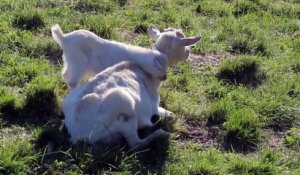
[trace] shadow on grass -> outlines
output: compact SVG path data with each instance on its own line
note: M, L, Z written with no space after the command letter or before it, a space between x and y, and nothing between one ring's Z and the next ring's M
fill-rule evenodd
M225 151L235 152L240 153L246 154L251 153L257 150L259 145L254 142L247 141L240 139L233 134L232 136L227 136L223 141L221 144Z
M35 30L37 29L45 26L45 23L41 14L35 11L28 11L28 12L17 14L19 15L16 15L12 23L12 25L13 27L22 29L27 30Z
M262 84L266 79L266 77L265 73L260 70L257 61L253 59L245 57L241 57L243 58L225 61L225 64L222 64L220 70L217 74L216 77L221 81L226 84L238 85L239 84L245 85L249 87L256 88Z
M7 127L14 125L18 125L32 131L33 128L41 129L36 133L31 140L35 146L35 151L38 155L37 159L33 160L32 166L33 174L56 174L57 172L65 174L71 171L81 174L95 174L105 172L121 172L140 173L145 174L149 172L157 173L161 172L168 155L169 141L167 138L161 138L152 142L144 149L139 148L135 149L129 149L124 141L120 141L117 145L104 146L100 144L90 145L84 143L74 144L70 144L68 133L65 127L62 119L64 118L59 105L55 89L56 85L51 78L43 77L38 77L33 80L25 89L26 96L19 106L15 98L3 88L4 95L0 104L1 110L0 114L1 119ZM162 122L166 120L160 120L158 116L154 116L152 122L156 124L154 129L162 128L166 130L171 130L169 125ZM146 128L143 135L149 134Z
M5 120L5 126L18 125L22 127L28 128L32 127L45 126L51 125L58 122L63 118L63 114L60 112L54 112L50 111L48 114L50 115L46 115L47 110L43 111L42 112L43 107L37 110L33 110L29 107L34 103L31 102L25 106L23 107L25 108L18 108L13 110L7 111L4 112L6 113L0 113L2 114L0 117L4 122ZM35 118L34 114L36 114Z
M153 141L145 148L139 148L129 149L124 138L119 143L111 145L101 145L101 143L97 143L96 145L91 145L83 142L75 144L70 143L68 132L62 120L63 116L56 116L48 119L48 122L42 118L24 118L8 116L9 115L0 116L5 122L5 126L17 125L25 127L30 129L35 127L42 128L41 132L31 140L38 155L37 159L33 160L32 169L34 174L52 174L58 172L64 174L68 172L73 172L87 174L97 174L105 172L128 172L131 174L137 173L146 174L150 172L155 173L160 173L168 157L169 142L169 138L160 138ZM158 122L155 128L168 128L165 124ZM146 136L148 131L138 131L142 133Z
M59 83L52 77L48 76L38 76L28 83L24 89L20 92L16 92L13 90L6 88L0 89L1 92L3 92L0 96L1 97L0 104L0 113L2 113L4 117L1 117L9 124L17 124L21 126L33 125L34 126L42 126L53 121L58 121L63 118L60 106L56 89ZM24 98L19 97L18 93L24 94Z
M169 142L169 138L160 138L153 141L145 148L141 148L137 147L131 150L127 145L125 139L121 139L119 143L111 145L103 145L99 143L92 145L82 142L75 144L69 143L69 135L63 121L58 115L54 118L49 118L48 122L42 119L13 117L0 115L6 126L17 125L25 127L30 129L35 127L42 128L41 132L31 140L34 146L35 152L38 153L38 157L33 161L31 169L33 170L33 174L47 174L60 173L65 174L69 172L73 172L81 174L97 174L105 172L127 172L130 174L146 174L150 172L155 173L160 173L162 170L168 157ZM166 128L167 126L158 122L157 126L154 128ZM149 134L148 131L139 131L141 136Z
M126 146L125 138L117 144L111 145L102 145L99 143L92 145L83 142L75 144L73 144L68 141L69 137L67 131L62 122L47 128L42 131L35 142L35 149L40 152L43 152L34 168L37 174L52 173L56 172L65 173L71 171L86 174L96 174L106 172L125 172L146 174L149 172L160 173L168 156L169 140L168 138L160 138L150 143L146 149L142 149L138 148L130 149Z

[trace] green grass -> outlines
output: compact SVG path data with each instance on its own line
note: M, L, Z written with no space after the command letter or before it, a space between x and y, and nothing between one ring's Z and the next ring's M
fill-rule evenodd
M232 113L229 118L224 125L226 132L225 138L227 143L231 146L235 145L234 147L238 146L243 148L249 146L253 146L255 147L258 142L259 136L259 129L260 125L261 125L255 112L249 109L245 108L246 109L239 109Z
M234 59L230 59L223 61L219 68L219 71L217 75L218 79L222 80L224 83L231 84L241 84L249 86L256 87L260 85L263 81L265 77L264 73L259 69L259 64L257 60L258 59L257 57L253 58L254 57L242 56L244 57Z
M24 105L23 107L20 115L23 116L33 118L41 118L47 121L49 121L49 117L54 118L59 115L60 111L60 106L58 103L57 95L55 91L56 82L53 78L45 76L41 76L36 78L29 84L28 84L25 90L26 96L25 95Z
M227 99L223 99L211 104L210 108L207 113L208 119L208 125L221 125L227 120L229 113L230 112L234 109L234 105L229 101Z
M299 134L300 124L300 10L300 2L296 0L277 1L273 0L177 0L172 1L156 0L143 1L129 0L105 0L100 2L96 0L79 1L15 0L0 0L0 49L0 174L184 174L300 174ZM78 29L88 29L105 38L148 47L154 42L146 34L148 25L154 25L161 29L169 27L181 28L187 36L201 34L202 42L190 48L194 54L229 55L228 59L222 60L218 66L203 66L196 69L192 62L186 61L168 69L168 80L160 87L161 105L175 113L176 119L163 121L160 125L172 133L169 139L153 141L147 150L130 150L124 145L115 145L108 147L83 144L74 145L68 142L68 136L63 128L63 116L60 108L62 100L69 90L61 78L62 51L51 37L50 27L57 22L66 33ZM278 143L274 148L268 143L273 140ZM182 133L189 133L188 139L183 139ZM283 137L274 138L277 134Z
M7 115L15 115L18 107L18 102L17 98L13 95L14 94L7 89L8 88L0 87L0 109L1 113L5 113Z
M36 11L26 11L23 13L17 13L17 14L14 19L12 23L12 24L14 27L23 29L30 30L36 29L44 26L45 25L43 20L42 14Z
M1 160L0 161L0 172L4 174L14 174L19 173L26 174L31 172L29 167L32 162L37 158L37 154L34 152L33 147L29 140L4 140L1 145L0 156Z
M300 135L297 129L298 128L291 128L287 133L285 137L285 141L288 146L293 147L299 149L300 147Z

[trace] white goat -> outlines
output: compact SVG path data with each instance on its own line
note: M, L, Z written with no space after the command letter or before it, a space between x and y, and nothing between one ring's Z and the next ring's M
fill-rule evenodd
M62 77L71 89L76 87L85 75L89 75L91 76L119 62L128 60L139 65L144 63L144 59L152 57L162 57L166 55L170 64L174 64L179 61L187 59L189 52L185 46L193 45L199 41L201 37L197 36L189 38L186 38L181 30L170 28L161 33L159 31L156 27L152 26L148 27L148 32L151 38L153 38L156 42L154 45L153 50L109 40L104 39L87 30L78 30L65 34L64 35L60 27L57 23L51 29L54 40L59 44L63 51L64 66L62 72Z
M129 146L132 147L139 145L144 146L157 137L168 135L168 132L161 129L156 130L144 139L140 139L138 135L138 128L152 127L151 117L158 112L159 98L158 89L162 80L166 78L166 70L168 65L168 61L165 57L155 58L143 58L145 64L139 65L128 61L124 61L106 69L98 74L87 82L73 89L65 98L63 102L62 109L65 115L65 124L71 136L72 143L82 140L89 142L93 144L97 142L108 143L114 142L118 140L120 136L124 136Z

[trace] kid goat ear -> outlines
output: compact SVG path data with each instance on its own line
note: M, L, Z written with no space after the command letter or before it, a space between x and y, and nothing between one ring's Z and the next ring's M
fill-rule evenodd
M179 41L179 45L185 46L189 46L194 45L198 42L200 41L201 37L202 36L196 36L192 37L186 38L181 38Z
M150 37L154 40L157 40L160 34L160 33L159 29L154 26L149 26L148 29L148 33Z

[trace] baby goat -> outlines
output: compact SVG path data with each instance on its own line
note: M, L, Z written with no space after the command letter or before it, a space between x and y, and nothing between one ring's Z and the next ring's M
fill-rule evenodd
M54 40L59 44L63 51L64 66L62 72L62 77L71 89L77 86L85 75L89 75L91 76L119 62L128 60L139 65L144 64L144 59L155 57L163 57L167 55L168 61L171 65L176 63L179 61L187 59L189 52L187 46L195 44L202 38L198 36L186 38L181 30L174 29L170 28L161 33L159 31L156 27L152 26L149 27L148 32L151 38L153 38L156 42L154 45L153 50L109 40L104 39L89 31L85 30L78 30L65 34L64 35L60 27L57 23L51 29Z
M97 142L106 143L116 142L120 136L124 136L129 146L132 147L139 145L144 146L157 137L168 135L168 132L161 129L156 130L144 139L140 139L138 135L138 128L152 127L151 117L158 112L159 98L158 89L161 83L166 77L166 70L168 65L168 61L165 57L147 58L143 59L145 64L140 65L127 61L123 61L113 66L106 69L98 74L87 82L73 89L65 98L63 102L62 109L65 115L65 124L71 136L71 141L74 143L81 140L89 142L93 144Z

